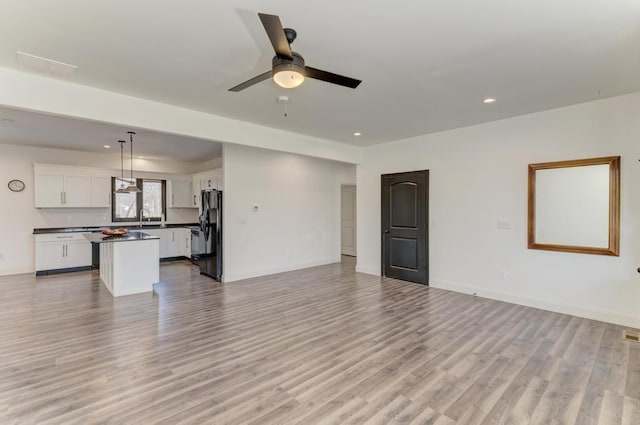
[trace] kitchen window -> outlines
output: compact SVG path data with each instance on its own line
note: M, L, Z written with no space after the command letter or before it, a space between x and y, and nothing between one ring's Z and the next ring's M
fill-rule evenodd
M142 221L160 221L163 214L166 214L166 184L165 180L146 179L136 179L135 184L142 192L124 193L116 193L117 189L131 185L131 180L112 177L112 222L133 222L141 220L140 214L143 214Z

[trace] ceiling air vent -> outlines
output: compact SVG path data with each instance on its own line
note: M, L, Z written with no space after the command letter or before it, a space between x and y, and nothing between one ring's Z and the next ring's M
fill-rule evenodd
M16 51L19 67L24 70L61 78L67 78L72 76L78 68L77 66L49 59L26 53L20 51Z
M624 330L623 333L623 339L636 342L640 342L640 332L631 330Z

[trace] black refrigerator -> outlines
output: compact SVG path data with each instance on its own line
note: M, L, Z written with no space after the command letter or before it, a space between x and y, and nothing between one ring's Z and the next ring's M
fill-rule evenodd
M197 261L201 274L208 276L217 281L222 281L222 257L223 253L222 240L222 209L223 195L222 191L212 190L212 191L201 191L201 199L199 223L201 236L200 240L205 242L201 250Z

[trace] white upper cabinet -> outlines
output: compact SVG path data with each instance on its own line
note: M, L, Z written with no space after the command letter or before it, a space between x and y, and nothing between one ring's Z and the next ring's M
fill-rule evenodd
M91 206L91 179L89 174L82 174L77 170L71 167L39 166L34 166L35 174L35 206L39 208L55 208L66 207L70 208Z
M193 175L193 185L194 189L198 187L202 190L223 190L223 168L218 168L210 171L201 172ZM195 201L199 204L198 198L196 196Z
M35 183L34 202L35 208L73 208L110 207L110 178L106 176L93 176L90 168L41 164L34 164L34 179Z
M192 182L193 194L192 200L193 204L192 204L194 208L199 208L200 204L201 196L201 180L194 178Z
M194 204L193 193L193 188L192 181L186 180L167 180L167 204L169 208L193 208L198 206Z
M111 206L112 197L111 182L111 177L95 176L91 176L91 207L103 207L107 208Z
M91 177L88 175L77 175L74 173L65 173L64 178L64 189L63 193L64 207L91 207Z
M64 207L64 178L63 174L55 174L47 172L38 173L36 170L35 179L35 207L39 208L56 207Z
M34 197L34 204L36 208L110 208L112 200L111 176L113 172L109 170L84 167L47 164L34 164L34 178L35 182ZM202 190L223 190L223 168L212 170L194 174L191 179L177 177L166 181L166 204L168 208L200 208L200 195Z
M213 176L215 184L215 189L219 191L223 191L223 171L222 167L217 169L213 170Z

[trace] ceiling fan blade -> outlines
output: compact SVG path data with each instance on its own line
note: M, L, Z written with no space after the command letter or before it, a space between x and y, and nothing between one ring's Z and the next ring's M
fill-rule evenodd
M258 13L260 19L275 51L277 56L288 59L293 59L293 58L290 46L279 18L277 15L273 15Z
M262 81L269 79L272 75L272 71L268 71L264 73L250 79L244 82L229 89L228 91L238 92L256 84Z
M354 89L358 87L358 85L363 81L329 72L306 66L305 71L306 77L312 78Z

